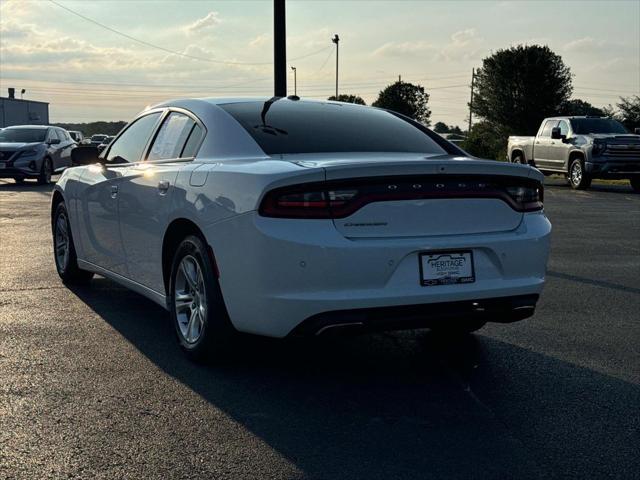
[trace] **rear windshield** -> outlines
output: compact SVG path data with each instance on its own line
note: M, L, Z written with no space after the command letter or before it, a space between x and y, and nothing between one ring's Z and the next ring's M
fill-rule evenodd
M108 137L105 135L94 135L91 137L91 141L102 141L106 139Z
M220 106L238 121L260 146L264 152L270 155L335 152L386 152L447 153L425 133L410 123L391 113L377 109L360 107L344 104L301 102L281 99L276 101L224 104Z
M0 131L0 142L15 143L23 143L44 142L45 140L47 129L36 129L20 128L18 129L5 129Z
M610 133L623 134L628 133L623 125L617 121L609 118L575 118L570 120L572 127L574 133L578 134L603 133L603 134Z

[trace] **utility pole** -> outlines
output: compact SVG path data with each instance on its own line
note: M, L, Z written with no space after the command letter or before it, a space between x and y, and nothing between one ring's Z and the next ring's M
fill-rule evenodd
M338 34L335 34L333 38L332 37L332 42L336 44L336 80L335 95L337 101L338 99L338 82L339 50L339 42L340 40Z
M402 82L400 73L398 76L398 83L401 83Z
M279 97L287 97L286 47L286 25L285 0L274 0L273 4L274 6L274 96Z
M472 124L472 113L474 94L475 71L475 70L476 69L472 69L471 91L470 95L469 112L469 133L471 132Z
M297 69L295 66L291 66L292 71L293 69L294 79L294 96L297 96Z

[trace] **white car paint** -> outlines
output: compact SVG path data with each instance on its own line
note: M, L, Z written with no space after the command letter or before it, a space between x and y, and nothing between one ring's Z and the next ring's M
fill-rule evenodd
M308 154L267 156L241 125L216 104L227 102L244 102L248 99L171 101L154 107L150 111L173 109L191 112L208 130L194 159L75 167L65 171L55 188L67 203L80 267L107 276L168 308L162 261L163 239L172 222L185 219L197 225L215 255L223 298L234 327L240 331L284 338L309 317L328 311L423 304L539 294L543 288L551 227L542 210L525 213L515 211L502 200L491 198L422 199L371 203L342 219L300 219L264 217L257 211L266 193L276 188L304 183L365 177L384 179L420 175L485 175L542 180L542 173L528 166L480 160L457 154L367 153ZM418 256L421 251L460 249L473 251L476 282L424 288L419 281ZM163 183L170 187L164 192L157 187Z

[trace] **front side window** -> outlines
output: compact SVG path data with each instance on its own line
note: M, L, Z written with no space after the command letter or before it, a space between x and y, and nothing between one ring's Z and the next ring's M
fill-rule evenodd
M157 112L143 116L130 125L114 143L109 150L106 159L107 163L131 163L140 161L145 147L162 112Z
M186 142L196 122L188 116L177 112L171 112L164 121L157 134L147 158L148 161L180 158Z
M557 124L557 120L548 120L545 124L541 134L542 137L546 137L550 139L552 130Z
M397 115L388 111L345 104L291 101L283 99L278 101L233 103L219 105L228 113L249 133L267 155L340 152L386 152L431 153L442 154L447 152L426 133Z
M63 131L61 130L55 130L57 137L60 141L61 143L66 141L66 138Z
M570 135L569 134L569 130L568 123L564 120L559 122L560 134L566 136Z

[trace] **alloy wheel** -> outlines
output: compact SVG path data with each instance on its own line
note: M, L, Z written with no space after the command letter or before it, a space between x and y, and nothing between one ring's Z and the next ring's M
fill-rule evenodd
M571 173L571 182L576 186L580 185L582 178L583 174L582 169L580 162L577 161L572 164Z
M57 216L55 227L55 241L54 246L56 263L60 271L65 271L69 263L70 247L69 235L67 219L65 214L62 213Z
M201 267L195 257L187 254L181 261L176 276L174 284L174 303L177 321L181 335L187 343L192 344L196 343L201 337L204 331L205 322L207 311L206 291Z

